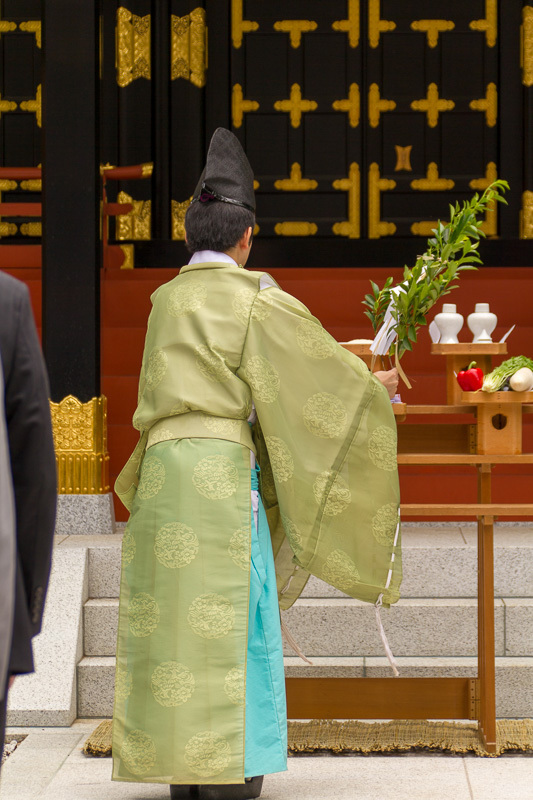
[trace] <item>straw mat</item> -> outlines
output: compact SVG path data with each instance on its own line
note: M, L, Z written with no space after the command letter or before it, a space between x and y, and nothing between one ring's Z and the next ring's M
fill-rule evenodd
M482 745L476 723L434 722L423 720L396 720L388 722L370 723L354 720L342 722L326 720L315 720L305 723L289 722L289 751L293 753L306 753L320 751L335 753L357 752L363 754L397 752L419 749L438 750L457 754L472 753L482 756L490 755ZM497 755L509 750L522 751L533 751L533 719L518 720L497 720Z
M380 723L369 723L355 720L342 722L327 720L314 720L305 723L288 722L288 750L293 755L323 751L337 754L353 752L362 754L400 752L419 749L436 750L457 754L472 753L481 756L492 756L482 746L476 723L432 722L421 720L402 720ZM497 721L497 756L506 751L533 751L533 719ZM88 756L111 756L112 720L103 720L87 740L82 751Z

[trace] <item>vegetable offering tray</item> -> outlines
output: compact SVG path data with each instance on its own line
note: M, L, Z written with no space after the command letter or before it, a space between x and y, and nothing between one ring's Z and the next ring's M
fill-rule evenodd
M508 391L492 392L479 391L477 392L461 392L460 404L486 404L533 403L533 391L523 392Z

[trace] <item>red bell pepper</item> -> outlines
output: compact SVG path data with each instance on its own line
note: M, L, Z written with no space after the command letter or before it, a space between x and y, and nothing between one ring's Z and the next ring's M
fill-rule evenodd
M483 371L479 368L475 367L476 362L474 361L464 370L459 372L457 376L457 380L463 391L476 391L482 388L483 382Z

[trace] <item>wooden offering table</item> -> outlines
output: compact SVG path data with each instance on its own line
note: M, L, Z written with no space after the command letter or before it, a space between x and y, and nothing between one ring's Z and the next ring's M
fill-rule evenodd
M446 356L447 388L447 403L442 405L394 405L398 427L398 464L402 466L425 465L471 466L477 470L477 496L472 503L402 504L403 517L476 518L478 523L478 676L454 678L287 678L289 718L422 719L477 719L483 745L490 754L496 751L494 610L494 565L493 532L494 520L499 516L533 518L533 503L509 504L492 502L492 467L501 464L525 465L533 463L533 453L522 453L522 413L533 413L533 393L500 392L493 395L481 392L462 392L453 375L474 359L486 373L491 370L491 355L506 354L506 344L432 345L432 353ZM344 345L369 363L371 357L366 344Z

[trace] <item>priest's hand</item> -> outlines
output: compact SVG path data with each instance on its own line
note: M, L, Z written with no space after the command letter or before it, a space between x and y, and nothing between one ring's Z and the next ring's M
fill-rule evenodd
M398 387L399 377L397 369L395 368L385 371L377 371L372 374L384 385L391 399L394 397L397 392Z

